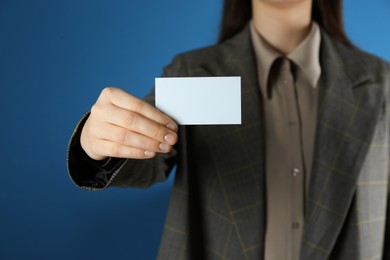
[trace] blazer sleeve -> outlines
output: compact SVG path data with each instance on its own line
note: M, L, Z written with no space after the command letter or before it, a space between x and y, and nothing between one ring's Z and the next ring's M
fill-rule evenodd
M383 258L381 259L390 259L390 191L390 172L389 170L388 181L388 185L387 189L388 193L387 198L387 208L386 213L385 232L385 236L383 250Z
M390 259L390 165L388 170L387 187L387 206L386 213L385 232L385 236L383 250L383 258L381 259ZM388 151L389 158L388 159L389 165L390 163L390 64L386 63L385 81L385 85L387 97L386 102L387 100L386 109L388 126L388 143L387 145L389 146Z
M111 158L103 164L88 157L80 145L80 137L81 131L90 113L88 113L82 117L75 129L69 141L67 153L67 161L68 173L71 179L78 187L90 190L101 190L111 186L120 187L132 187L145 188L166 179L176 162L178 153L176 145L171 152L166 154L158 153L154 158L143 160L131 159ZM163 77L182 76L187 76L187 68L183 56L177 56L170 65L164 69ZM154 88L151 93L144 98L145 101L154 106L155 102ZM179 129L179 142L183 141L180 135L180 126Z

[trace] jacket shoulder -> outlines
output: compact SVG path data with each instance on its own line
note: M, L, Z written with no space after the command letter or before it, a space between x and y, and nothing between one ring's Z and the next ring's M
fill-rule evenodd
M370 53L356 46L347 46L339 41L333 40L336 47L339 51L342 60L346 62L353 62L357 66L363 66L370 70L372 73L378 72L389 71L390 63L386 61L380 57Z
M359 58L361 61L369 65L373 70L384 71L389 71L390 67L390 63L386 61L382 58L380 57L365 51L357 47L353 47L355 48L351 48L352 55Z

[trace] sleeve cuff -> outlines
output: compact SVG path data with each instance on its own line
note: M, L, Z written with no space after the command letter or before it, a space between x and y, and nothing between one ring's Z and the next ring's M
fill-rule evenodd
M80 137L82 129L89 116L88 112L80 121L75 130L69 142L67 158L68 170L70 177L77 186L89 189L101 189L107 186L113 174L125 161L125 159L115 158L107 158L106 160L98 161L94 160L88 156L82 148L80 142Z

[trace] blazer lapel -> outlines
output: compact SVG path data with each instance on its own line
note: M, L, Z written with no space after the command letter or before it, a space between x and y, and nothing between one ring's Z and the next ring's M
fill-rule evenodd
M333 248L345 220L355 192L357 179L372 137L380 105L384 95L381 89L374 85L373 80L368 72L369 66L364 59L349 48L333 40L322 32L321 57L322 74L320 80L318 118L312 170L310 180L309 191L306 206L305 228L302 243L301 259L327 259Z

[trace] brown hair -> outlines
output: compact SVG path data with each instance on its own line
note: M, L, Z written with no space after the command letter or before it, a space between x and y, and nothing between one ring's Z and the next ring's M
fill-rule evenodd
M313 0L312 11L312 19L318 23L329 35L349 46L353 45L345 34L342 16L342 0ZM224 0L224 6L219 37L219 42L222 42L242 30L243 28L252 17L252 11L251 0Z

